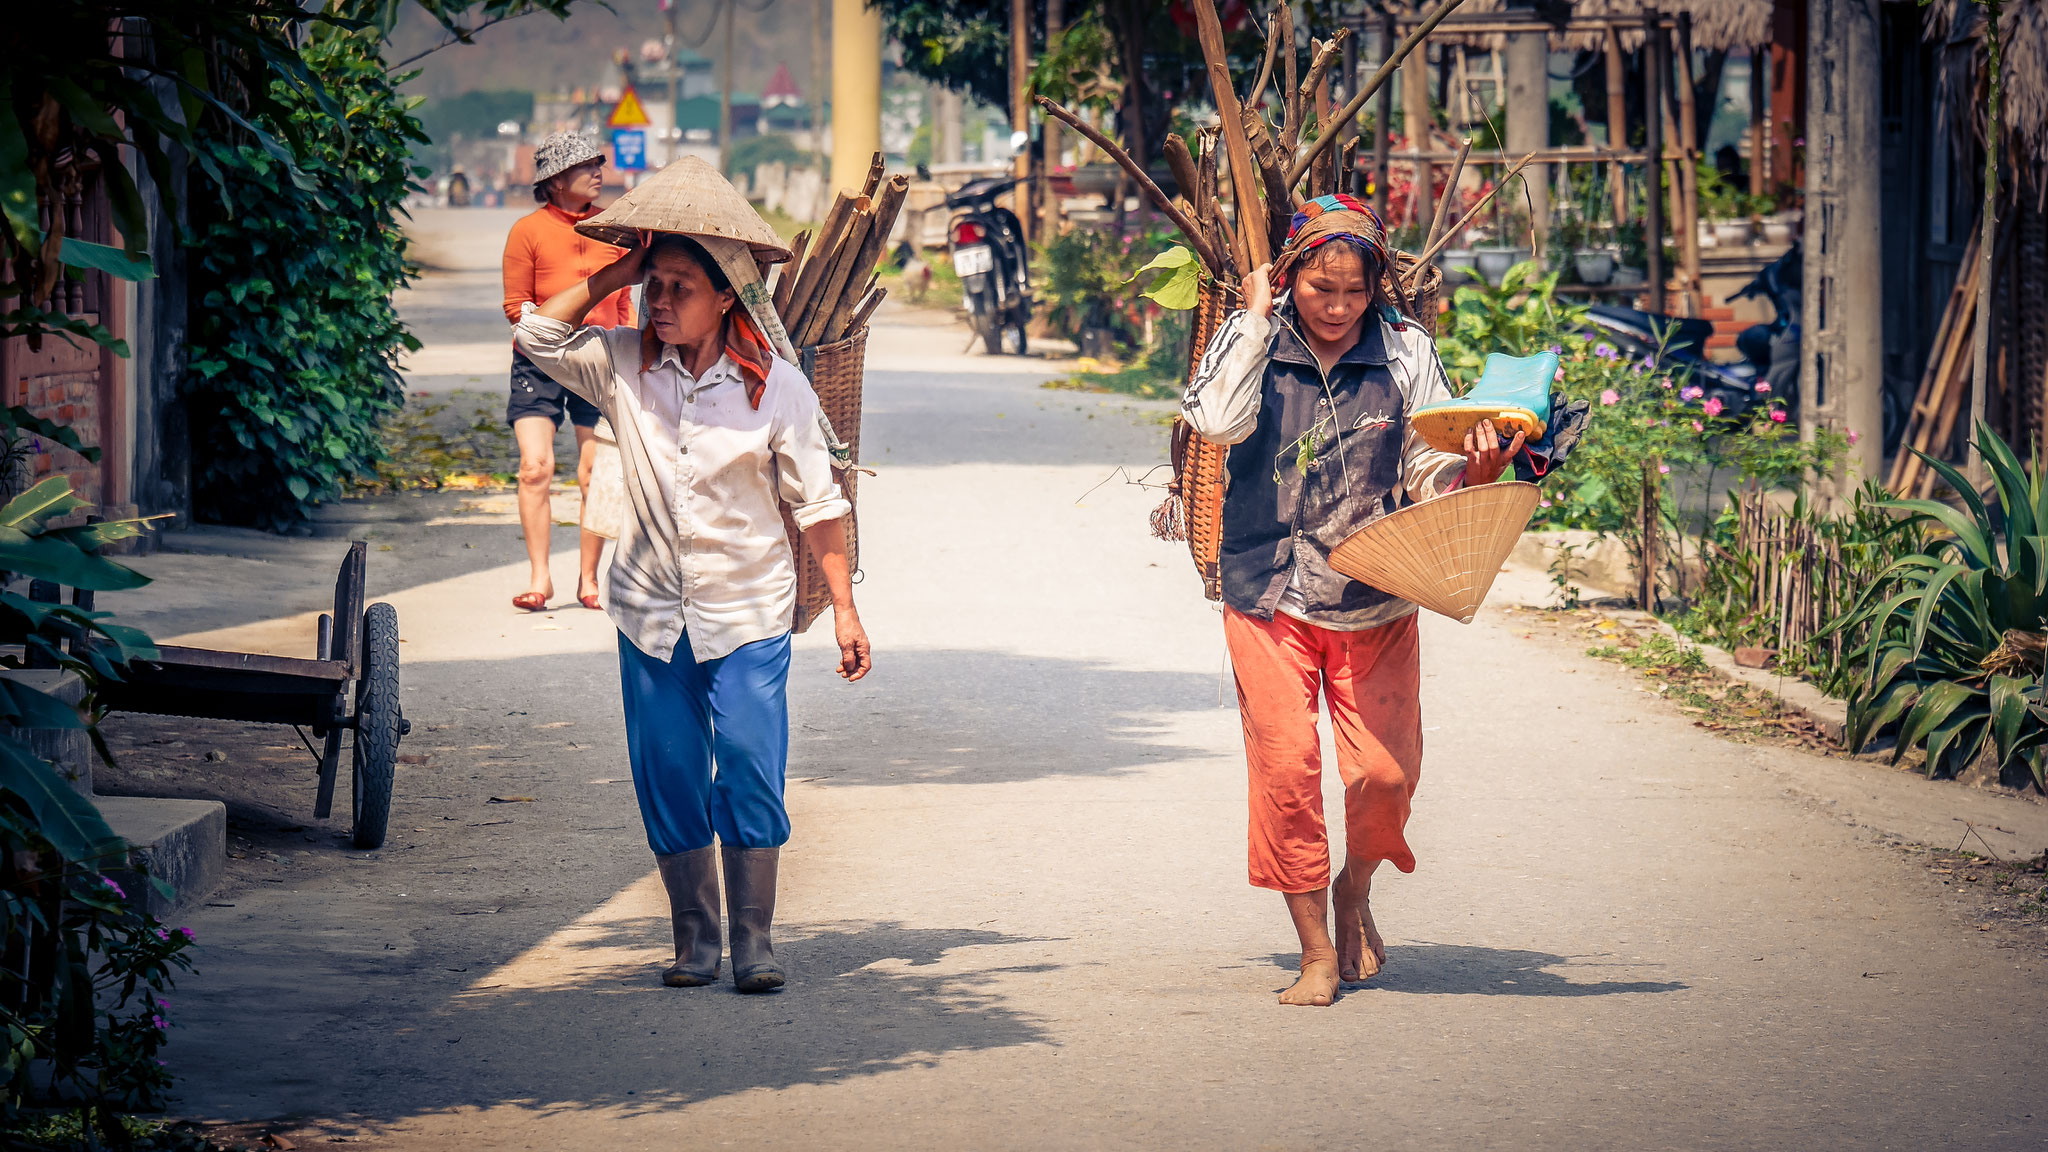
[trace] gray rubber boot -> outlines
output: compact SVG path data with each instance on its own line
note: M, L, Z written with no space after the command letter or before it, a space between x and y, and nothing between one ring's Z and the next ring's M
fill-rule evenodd
M719 875L713 847L707 846L698 850L657 857L658 868L669 897L676 959L663 975L663 984L674 987L693 987L714 984L718 978L722 946L719 904Z
M767 992L784 986L785 974L773 955L770 930L774 912L780 848L743 848L723 845L722 850L728 912L732 925L732 962L735 987L742 993Z

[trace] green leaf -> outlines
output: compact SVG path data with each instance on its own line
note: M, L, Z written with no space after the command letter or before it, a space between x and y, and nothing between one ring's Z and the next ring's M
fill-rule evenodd
M107 824L99 812L64 779L51 764L33 755L17 737L0 736L0 787L22 799L37 829L67 861L87 865L123 854L127 846Z
M131 590L149 583L149 577L86 551L63 539L32 536L10 527L0 527L0 569L73 587L96 591Z
M71 491L68 479L61 477L50 477L26 490L0 508L0 526L26 531L40 528L48 521L86 506L86 502Z
M1927 686L1906 715L1894 757L1906 749L1920 746L1936 731L1950 724L1954 715L1978 699L1980 693L1972 687L1952 681L1938 681Z
M1159 254L1124 282L1131 283L1148 273L1163 273L1154 277L1150 285L1141 295L1175 311L1186 311L1195 307L1198 297L1201 271L1199 263L1190 249L1177 245Z
M0 422L35 434L76 452L90 462L98 463L102 455L97 447L86 447L72 429L37 415L24 407L18 405L9 407L0 416ZM116 353L125 357L128 353L124 342L117 342Z
M143 281L155 277L152 261L146 254L131 253L112 246L90 242L67 236L62 241L61 258L64 263L73 267L104 272L119 279L131 281Z
M21 728L56 729L78 729L86 726L75 707L54 696L7 676L0 676L0 719Z
M1996 749L2001 769L2005 766L2017 752L2017 744L2023 728L2029 717L2024 694L2028 683L2023 679L1995 674L1990 681L1989 706Z

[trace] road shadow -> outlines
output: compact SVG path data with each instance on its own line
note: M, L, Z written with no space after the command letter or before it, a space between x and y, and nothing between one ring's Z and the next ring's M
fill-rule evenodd
M1475 995L1572 997L1681 991L1691 987L1682 982L1579 980L1570 976L1610 965L1581 961L1541 951L1430 943L1388 946L1386 968L1367 982L1344 984L1343 995L1378 992L1432 995ZM1273 954L1269 960L1292 976L1299 969L1299 953Z
M792 925L779 931L776 949L791 978L783 991L758 997L737 994L724 971L719 985L684 990L660 986L658 964L600 968L574 982L543 988L491 989L490 976L436 1009L399 1021L406 1028L356 1032L347 1074L318 1091L332 1105L346 1101L351 1121L372 1128L424 1113L509 1106L543 1115L602 1108L629 1116L752 1091L825 1084L936 1064L953 1054L1052 1042L1041 1020L1008 1006L997 985L1009 976L1056 971L1057 965L1009 962L1014 953L988 951L1045 941L987 930L911 928L891 921ZM593 950L667 940L666 920L633 918L584 943ZM270 1054L282 1068L291 1064L288 1047ZM298 1042L327 1042L311 1034Z
M876 673L853 690L829 677L795 677L791 685L792 747L790 778L840 786L921 783L989 784L1051 777L1120 775L1151 763L1213 756L1213 749L1171 742L1172 713L1215 710L1218 683L1215 674L1141 671L1099 662L969 650L893 651Z

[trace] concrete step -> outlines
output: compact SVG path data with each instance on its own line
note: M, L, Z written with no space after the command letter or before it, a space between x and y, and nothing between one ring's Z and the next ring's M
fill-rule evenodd
M34 754L53 763L81 795L91 796L94 754L88 733L82 729L34 729L16 730ZM75 707L83 700L84 682L74 673L62 670L0 669L0 675L26 687L41 691ZM0 725L11 730L12 725Z
M113 873L130 899L161 919L201 902L219 882L225 866L226 806L219 801L101 796L92 801L115 833L132 845L127 871ZM144 876L162 880L174 890L167 900L143 880Z

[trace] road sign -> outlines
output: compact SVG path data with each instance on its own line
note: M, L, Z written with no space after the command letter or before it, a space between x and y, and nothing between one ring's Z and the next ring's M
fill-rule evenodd
M616 170L637 172L646 170L646 132L637 128L617 128L612 131L612 145L614 153L614 166Z
M645 128L651 123L633 87L625 88L621 98L615 107L608 121L608 126L612 128Z

